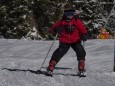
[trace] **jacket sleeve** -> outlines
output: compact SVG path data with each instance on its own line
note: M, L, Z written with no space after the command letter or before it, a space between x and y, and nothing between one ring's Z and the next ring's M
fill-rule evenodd
M54 28L55 28L61 25L61 20L57 22L50 28L50 32L54 34L55 32L54 33Z
M87 34L87 30L84 25L82 21L79 19L77 21L77 26L79 31L81 35L86 34Z

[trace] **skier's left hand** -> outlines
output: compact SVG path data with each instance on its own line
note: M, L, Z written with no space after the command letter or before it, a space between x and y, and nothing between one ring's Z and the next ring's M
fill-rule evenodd
M59 26L55 28L54 27L54 32L60 34L62 32L62 28L63 27Z
M83 34L81 38L83 41L87 41L88 37L88 34Z

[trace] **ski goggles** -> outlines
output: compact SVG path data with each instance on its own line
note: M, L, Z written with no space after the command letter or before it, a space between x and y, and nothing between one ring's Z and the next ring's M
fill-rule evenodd
M67 11L65 11L64 14L66 16L74 16L75 15L75 11L71 10Z

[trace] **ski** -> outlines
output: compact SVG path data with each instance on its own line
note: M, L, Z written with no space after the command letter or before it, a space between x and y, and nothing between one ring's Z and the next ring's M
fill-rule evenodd
M84 71L80 71L76 74L63 74L61 75L68 76L68 75L71 76L75 76L82 77L86 77L86 75ZM53 72L51 71L39 71L38 75L39 74L44 74L42 75L53 77ZM59 72L59 74L60 74L60 73Z

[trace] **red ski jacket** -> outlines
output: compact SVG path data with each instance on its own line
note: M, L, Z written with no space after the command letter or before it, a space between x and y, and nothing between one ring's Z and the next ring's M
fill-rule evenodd
M62 30L63 31L59 34L60 36L59 37L59 41L65 43L73 43L79 41L81 41L81 38L80 38L83 34L87 34L87 31L85 27L84 26L84 25L80 19L76 19L74 18L69 22L68 22L65 20L61 20L55 23L50 29L51 32L54 33L55 33L54 30L55 28L61 26Z

